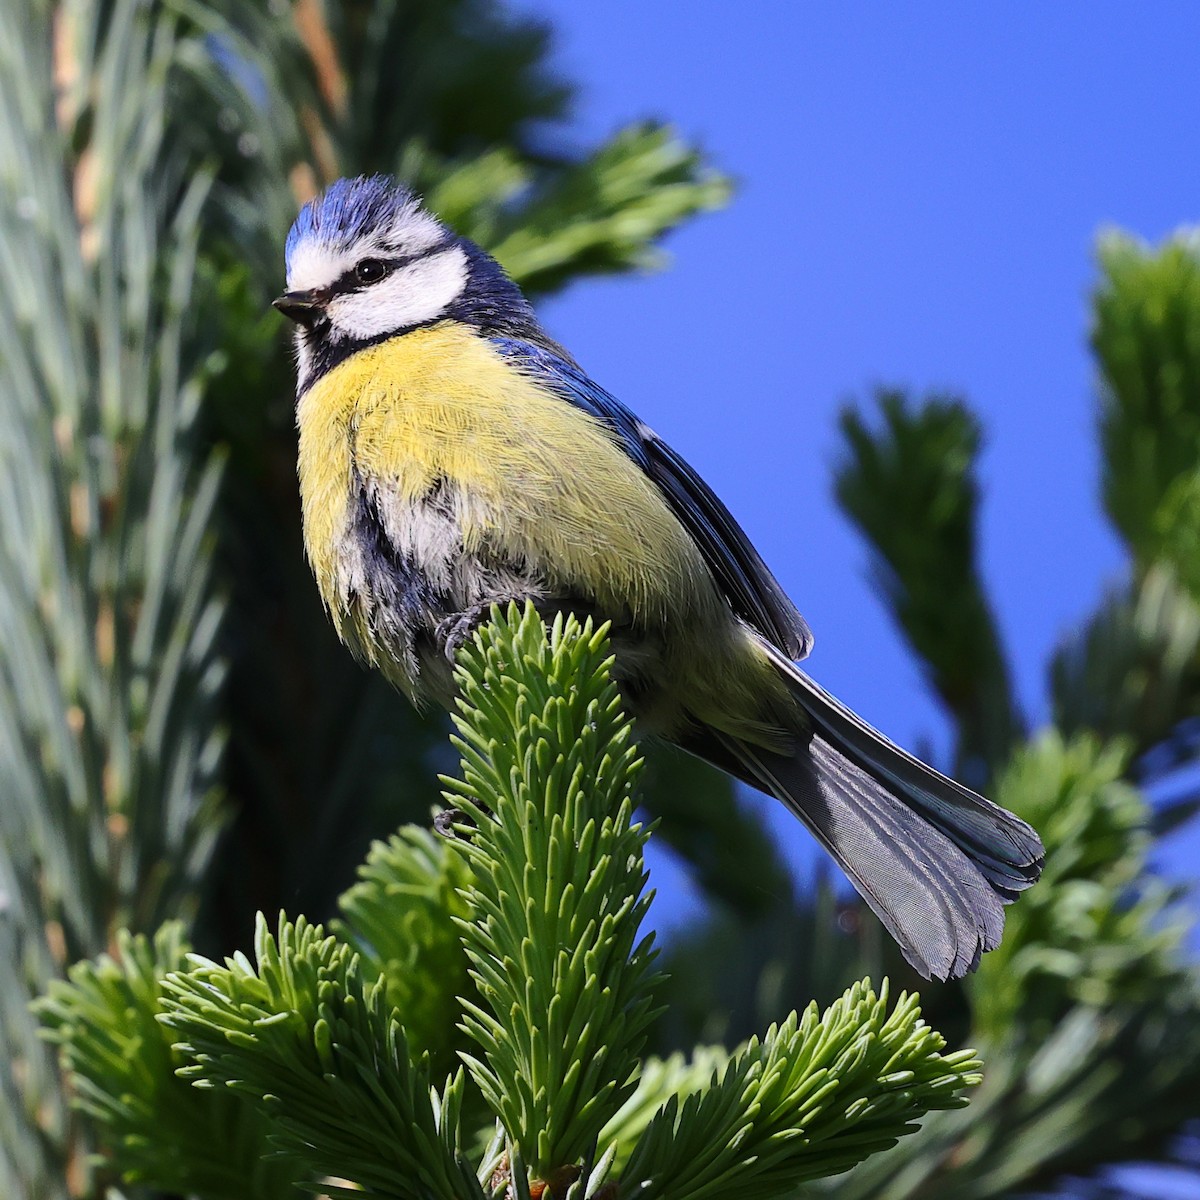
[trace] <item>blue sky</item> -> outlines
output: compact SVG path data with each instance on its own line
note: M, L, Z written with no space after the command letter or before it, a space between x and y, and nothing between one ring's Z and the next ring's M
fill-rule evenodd
M1019 698L1035 723L1046 719L1044 668L1054 644L1122 573L1125 556L1099 510L1093 367L1086 346L1096 233L1114 225L1153 242L1200 218L1199 5L1188 3L1062 5L729 3L529 0L521 6L553 22L559 69L581 86L575 133L584 144L639 116L667 117L739 183L728 210L698 219L668 241L672 267L659 275L586 284L545 306L545 321L597 379L631 406L698 467L742 522L816 631L812 674L899 741L947 746L945 722L866 579L864 547L831 500L838 406L880 382L963 392L983 420L981 565L1015 669ZM1200 837L1177 838L1167 862L1184 871L1200 857ZM784 817L779 825L802 858L803 834Z

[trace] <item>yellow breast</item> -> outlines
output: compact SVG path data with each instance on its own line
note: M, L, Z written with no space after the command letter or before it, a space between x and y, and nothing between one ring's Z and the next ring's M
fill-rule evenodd
M419 501L439 479L450 482L466 500L459 510L464 550L535 566L553 589L593 599L602 610L656 623L719 611L720 602L702 557L657 490L599 422L519 372L492 347L463 326L447 321L361 350L320 378L298 403L299 467L306 547L324 597L335 616L348 585L346 549L360 482L404 503Z

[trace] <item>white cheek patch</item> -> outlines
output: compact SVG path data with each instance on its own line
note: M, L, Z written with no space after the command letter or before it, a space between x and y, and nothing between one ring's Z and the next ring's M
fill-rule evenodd
M469 271L466 255L461 247L456 246L442 252L433 254L396 271L376 284L332 300L327 309L334 336L339 338L370 339L436 319L464 292Z

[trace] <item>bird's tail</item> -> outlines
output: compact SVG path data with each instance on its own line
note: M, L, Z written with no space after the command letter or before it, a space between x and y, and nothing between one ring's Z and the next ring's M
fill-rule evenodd
M709 729L691 750L780 799L802 821L839 864L902 949L907 960L926 978L956 978L977 967L981 954L999 944L1004 922L1003 907L1039 878L1045 853L1037 833L1019 818L922 763L862 721L784 657L772 652L774 663L806 717L806 727L796 754L787 757Z

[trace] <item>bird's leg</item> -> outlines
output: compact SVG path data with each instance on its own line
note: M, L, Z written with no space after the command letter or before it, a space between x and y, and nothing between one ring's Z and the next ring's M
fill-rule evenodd
M455 662L458 652L474 634L479 627L489 619L493 605L503 602L495 598L485 603L476 604L461 612L445 617L435 625L433 636L436 645L451 663ZM589 616L598 624L601 618L592 606L582 600L545 598L534 600L534 606L546 625L550 626L558 615L574 614L581 622ZM520 604L528 597L512 597Z

